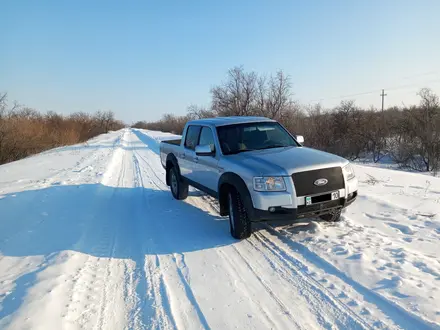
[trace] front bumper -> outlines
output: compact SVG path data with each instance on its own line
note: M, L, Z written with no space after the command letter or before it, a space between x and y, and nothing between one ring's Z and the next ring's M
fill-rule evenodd
M252 204L250 207L250 214L252 221L271 220L300 219L310 217L314 217L332 212L335 209L344 208L351 204L357 197L358 181L356 177L348 181L344 180L343 189L338 189L340 198L339 200L327 201L306 206L306 196L297 196L297 191L291 178L285 179L286 191L282 192L257 192L250 189ZM321 193L326 195L331 191ZM272 212L269 211L271 208Z
M329 201L310 205L309 206L301 205L296 208L276 207L275 206L273 211L257 209L253 208L249 213L252 222L267 221L292 220L300 220L306 218L311 218L330 213L336 210L345 208L356 200L357 196L357 191L353 191L347 198L341 198L338 200Z
M262 192L254 191L252 185L248 186L252 202L253 208L261 210L267 210L271 207L296 208L307 203L305 201L305 196L299 196L292 179L289 177L285 177L286 191L278 192ZM344 181L344 185L338 190L341 198L348 198L348 195L358 190L358 181L356 177L348 181ZM321 193L326 193L334 191L332 188L327 191Z

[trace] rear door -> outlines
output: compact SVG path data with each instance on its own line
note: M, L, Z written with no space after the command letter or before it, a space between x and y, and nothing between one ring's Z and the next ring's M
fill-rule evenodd
M208 188L213 192L217 192L218 188L218 183L220 174L218 170L218 152L215 147L214 133L211 128L207 126L203 126L201 130L198 145L210 145L212 149L210 150L214 150L214 154L210 156L196 156L197 168L197 179L199 183Z
M185 140L183 145L183 149L181 152L179 159L179 165L181 173L185 178L195 181L195 173L196 169L195 156L196 158L195 152L195 148L199 140L200 132L202 127L198 125L190 125L187 129Z

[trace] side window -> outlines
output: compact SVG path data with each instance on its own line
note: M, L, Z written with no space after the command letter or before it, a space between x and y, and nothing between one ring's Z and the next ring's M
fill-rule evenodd
M200 126L196 126L192 125L193 126L189 126L186 135L185 144L184 144L186 148L193 150L195 150L196 144L197 146L197 141L199 140L199 136L201 128Z
M214 151L214 145L215 147L214 141L214 137L212 131L209 127L203 127L201 131L199 143L199 145L209 145L211 146L211 150Z

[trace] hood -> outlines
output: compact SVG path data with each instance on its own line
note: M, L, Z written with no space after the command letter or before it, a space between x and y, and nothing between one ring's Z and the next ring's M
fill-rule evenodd
M339 166L343 166L349 163L348 160L336 155L314 149L303 147L289 147L285 148L278 148L245 152L233 156L245 166L255 171L257 175L290 175L296 172L300 172L319 169Z

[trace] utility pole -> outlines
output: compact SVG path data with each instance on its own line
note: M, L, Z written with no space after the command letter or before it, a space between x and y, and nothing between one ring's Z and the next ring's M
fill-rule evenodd
M382 98L382 113L384 110L384 97L388 95L384 93L384 89L382 89L382 93L380 95Z

